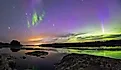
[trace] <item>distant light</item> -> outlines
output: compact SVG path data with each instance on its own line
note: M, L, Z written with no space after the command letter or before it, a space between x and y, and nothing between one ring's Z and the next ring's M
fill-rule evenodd
M16 6L13 6L13 10L15 7Z
M28 13L25 14L28 15Z
M33 39L29 39L29 41L39 41L43 39L44 38L31 38Z
M31 12L29 15L31 16Z
M55 24L52 25L55 26Z
M101 25L103 35L105 32L105 30L103 22Z
M8 27L8 29L11 29L11 27Z

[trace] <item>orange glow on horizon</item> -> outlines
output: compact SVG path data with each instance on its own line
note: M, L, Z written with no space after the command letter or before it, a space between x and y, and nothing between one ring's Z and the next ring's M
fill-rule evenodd
M44 39L42 38L32 38L27 41L38 41Z
M28 38L28 41L37 41L41 40L46 37L48 36L40 35L42 36L33 36Z
M45 42L40 41L42 40L49 37L55 37L55 35L46 35L42 34L44 35L34 36L28 37L28 40L27 38L25 43L24 41L25 44L30 45L36 45L45 44Z

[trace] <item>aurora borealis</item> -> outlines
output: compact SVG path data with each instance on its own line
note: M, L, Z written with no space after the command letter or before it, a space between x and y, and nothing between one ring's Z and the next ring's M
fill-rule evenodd
M0 0L0 25L0 41L8 42L14 39L20 40L22 43L27 44L29 43L34 44L59 42L82 42L89 41L104 40L121 39L121 1L119 0L11 0L10 2L7 0Z
M31 21L27 20L28 27L29 29L32 25L33 26L37 25L37 23L41 23L42 19L43 21L44 14L43 12L41 16L38 16L36 12L35 11L33 15L32 14L32 19L29 19L33 21Z

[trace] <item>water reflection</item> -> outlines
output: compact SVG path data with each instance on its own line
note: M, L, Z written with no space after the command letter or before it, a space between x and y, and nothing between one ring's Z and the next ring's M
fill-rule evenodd
M29 47L15 48L16 47L12 48L14 47L10 48L12 47L4 48L0 49L0 52L3 53L10 54L16 58L15 61L16 61L16 65L18 69L16 70L23 70L29 68L30 68L30 69L34 67L38 69L36 70L54 70L54 64L59 62L63 57L64 56L68 54L74 53L79 54L87 54L92 55L103 56L117 59L121 59L121 50L116 51L115 49L115 51L103 50L82 50L79 48L59 48L43 47L33 47L32 49L32 46L27 46ZM90 49L92 48L87 48Z
M24 55L35 56L43 58L47 57L47 55L51 55L50 56L55 53L60 54L69 54L73 53L80 54L86 54L99 56L103 56L117 59L121 59L121 49L120 51L121 47L101 47L97 48L99 47L92 47L94 48L90 47L86 48L88 47L81 47L83 48L78 47L74 48L75 47L71 48L73 47L69 48L59 48L45 47L39 47L37 46L36 48L32 48L32 46L25 46L27 47L17 48L13 48L15 47L10 48L11 52L14 52L23 53ZM8 52L10 50L6 51L4 48L4 52ZM101 50L96 50L98 49L103 49ZM107 50L107 49L111 49L112 50ZM86 49L88 50L83 50ZM94 50L91 50L92 49ZM103 50L104 49L106 50ZM116 50L113 50L114 49Z
M56 52L58 51L54 48L46 48L42 47L38 48L38 47L32 49L32 46L31 48L27 47L29 48L24 47L20 48L6 47L8 48L2 47L4 48L0 49L0 53L1 51L0 55L2 53L4 53L9 54L17 59L15 59L16 65L17 70L23 70L28 69L33 70L31 69L42 70L54 70L54 64L61 60L65 55L68 55L66 54Z
M13 52L17 52L21 50L18 48L11 48L9 49Z

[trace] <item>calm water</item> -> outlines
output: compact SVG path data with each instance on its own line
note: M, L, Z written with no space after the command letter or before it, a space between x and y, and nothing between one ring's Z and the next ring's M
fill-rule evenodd
M95 50L81 50L73 48L74 49L70 48L66 49L68 48L48 48L44 47L46 48L38 47L37 46L33 48L39 48L41 49L39 50L30 50L20 49L22 50L12 52L10 48L2 48L0 49L0 53L4 53L11 54L11 55L16 57L18 59L14 60L18 63L16 64L18 69L19 70L23 70L29 68L34 68L36 70L54 70L54 64L60 61L63 57L63 56L67 56L65 55L73 53L82 54L88 54L92 55L103 56L117 59L121 59L121 52L120 50L116 51L109 51L103 50L99 51ZM39 57L31 55L26 55L25 53L29 52L33 52L35 51L39 51L48 53L49 54L39 56ZM32 48L34 47L32 46L25 46L25 48ZM23 56L26 56L26 59L22 59Z

